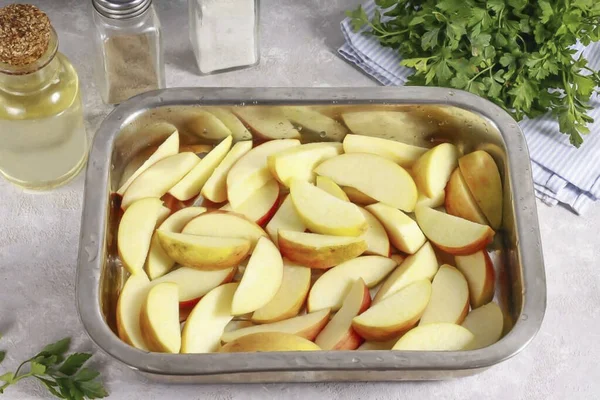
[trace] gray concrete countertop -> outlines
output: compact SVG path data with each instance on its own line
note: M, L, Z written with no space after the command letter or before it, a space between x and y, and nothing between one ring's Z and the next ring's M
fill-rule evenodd
M579 217L559 207L550 208L538 202L548 285L548 306L543 326L535 339L521 354L476 376L451 381L422 383L360 383L241 385L161 385L148 383L132 371L101 353L84 333L76 311L74 287L84 174L80 175L67 186L48 193L26 193L0 179L0 347L8 352L7 358L0 366L0 375L35 353L48 343L70 335L73 339L72 350L95 352L93 362L102 372L111 399L351 399L443 398L480 399L592 399L600 396L600 272L597 264L600 260L600 206L592 207L587 216ZM334 50L343 42L339 27L344 10L354 8L359 0L304 0L261 0L261 64L256 68L212 76L198 77L187 37L187 0L156 0L156 5L165 30L168 86L375 86L374 82L338 57ZM38 0L33 2L48 13L60 37L60 49L72 60L80 74L84 95L87 127L90 137L111 108L102 104L92 82L89 33L92 29L88 0ZM35 383L22 382L7 390L2 399L26 400L51 397ZM7 0L0 0L0 7L9 4Z

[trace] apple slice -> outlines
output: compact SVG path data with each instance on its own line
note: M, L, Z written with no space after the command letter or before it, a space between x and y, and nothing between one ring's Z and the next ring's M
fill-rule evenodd
M213 145L207 144L186 144L184 145L180 145L179 152L190 152L194 153L200 157L201 154L203 156L209 153L214 147Z
M432 293L431 298L427 307L421 318L420 325L444 322L459 324L464 320L469 310L469 291L467 282L464 276L458 269L448 265L442 265L435 276L432 283Z
M283 230L299 232L303 232L306 230L306 226L298 215L292 201L291 197L288 194L277 211L266 226L266 230L275 244L279 246L278 239L278 231Z
M416 281L424 279L430 280L434 277L438 270L439 265L434 251L430 243L426 242L415 254L407 257L389 276L378 291L373 300L373 305L377 304L384 299L397 292L403 288Z
M370 212L382 223L389 237L392 244L399 250L405 253L413 254L425 243L426 239L418 225L415 221L399 210L382 203L377 203L364 207Z
M298 214L308 229L315 233L342 236L358 236L365 232L368 226L365 217L357 206L351 203L341 200L319 188L305 181L297 180L293 180L290 187L290 196Z
M230 130L233 137L234 141L252 140L252 135L241 121L230 111L224 108L210 107L205 110L214 115Z
M259 240L249 260L238 288L234 297L231 311L232 315L241 315L255 311L264 306L272 300L281 286L283 274L283 260L276 246L266 237L259 238Z
M326 160L342 153L342 147L341 143L327 142L305 144L287 149L273 154L268 157L267 162L271 174L280 182L285 186L289 187L293 179L297 179L313 183L315 182L315 175L313 169L321 163Z
M139 200L132 204L124 213L119 224L117 236L118 254L124 266L132 275L143 274L143 267L149 251L152 235L163 207L160 199L151 197Z
M368 226L366 232L359 236L364 239L367 244L367 249L364 254L385 256L386 257L390 255L390 240L382 224L368 211L359 207L360 211L364 214Z
M420 228L427 238L442 250L453 255L465 255L472 254L485 248L493 239L495 233L489 226L479 224L423 206L419 206L415 212L416 219Z
M233 208L230 203L226 204L221 210L229 211L233 211L244 216L262 226L269 221L276 211L279 201L280 189L279 185L275 180L271 180L248 197L242 204L237 207Z
M322 310L317 312L307 314L276 322L265 324L255 325L224 333L221 339L224 343L232 342L244 336L260 332L277 332L293 334L312 341L329 321L330 310Z
M188 200L199 194L215 169L221 162L229 151L232 143L232 137L228 136L223 140L200 161L188 174L168 191L174 197L183 201Z
M260 106L256 107L236 107L231 110L252 129L257 136L267 139L296 139L300 137L300 134L293 126L283 113L280 107Z
M302 133L304 136L305 130L319 134L319 139L324 140L341 141L348 132L348 130L341 124L332 118L322 114L319 112L305 106L285 106L280 107L284 115L287 119L303 128Z
M468 283L471 307L475 309L490 302L493 298L495 289L495 274L493 264L487 252L483 250L470 255L464 256L456 256L455 259L457 268L463 273Z
M340 185L355 188L370 197L384 203L407 212L412 212L417 201L417 191L415 183L409 173L404 169L390 160L377 155L365 153L349 153L334 157L321 163L315 170L318 175L327 176Z
M307 307L310 312L324 309L339 310L342 306L344 299L350 290L353 282L361 278L369 288L376 286L382 280L392 271L396 264L392 259L380 256L363 256L345 262L327 271L317 279L310 291L308 298Z
M116 319L118 336L125 342L139 349L146 351L148 350L144 340L140 326L140 314L143 303L147 296L150 287L150 283L147 277L142 273L137 275L131 275L127 280L121 291L117 304L117 308Z
M160 198L166 193L200 162L200 158L193 153L189 152L185 152L170 156L165 158L155 163L137 177L128 187L123 196L121 204L121 208L125 210L134 202L140 199L148 197L153 197Z
M171 270L175 263L166 253L163 249L156 233L154 233L145 265L145 270L149 278L153 280L162 276ZM170 232L179 233L190 220L205 212L207 208L201 207L190 207L181 209L173 214L160 224L158 229Z
M227 190L226 183L227 175L234 164L245 154L252 149L252 141L242 141L234 144L231 149L212 173L202 188L201 193L203 197L215 203L219 203L227 201Z
M474 334L475 338L469 349L477 349L489 346L497 342L502 336L504 322L504 318L501 308L495 303L489 303L471 311L467 316L462 324L462 326Z
M427 197L424 193L419 192L415 208L419 206L426 206L431 208L435 208L440 207L444 205L446 194L445 190L442 190L432 197Z
M406 259L408 257L402 254L392 254L388 257L391 259L395 261L397 265L399 265L403 263Z
M488 224L488 221L471 195L462 175L459 168L456 168L452 174L446 187L445 204L446 213L484 225Z
M451 174L458 165L458 150L455 145L448 143L443 143L429 150L419 158L412 168L415 180L420 192L429 197L434 197L445 188Z
M252 252L259 239L267 234L262 228L252 221L242 215L231 212L221 211L214 211L197 216L187 224L181 232L185 234L229 238L239 238L249 240L251 245L250 252Z
M399 340L399 336L394 338L386 341L375 342L377 341L366 341L356 349L359 350L365 350L369 351L376 350L391 350L395 344Z
M432 293L431 284L428 280L420 280L409 285L373 306L358 316L353 319L352 326L359 335L367 340L384 341L396 337L400 334L412 328L417 323L427 306Z
M503 202L502 183L497 165L492 157L486 151L478 150L460 158L458 162L460 170L469 189L481 210L486 217L493 229L498 229L501 225L502 220Z
M225 353L248 352L269 352L292 351L316 351L321 350L317 345L310 341L301 337L289 333L273 332L260 332L244 336L223 346L219 351Z
M195 107L191 109L188 113L188 116L184 122L185 131L204 139L213 140L221 140L233 134L222 121L214 115L206 110Z
M201 236L157 230L158 238L163 248L169 257L181 265L206 271L221 270L237 266L246 256L250 250L251 244L249 240L240 238Z
M232 319L231 310L231 306L234 295L238 287L238 283L229 283L213 289L201 299L191 312L183 328L181 353L206 353L215 352L219 350L221 334L223 334L225 327Z
M419 118L408 112L402 111L359 111L357 112L343 112L342 118L347 127L355 134L362 135L386 138L391 138L401 140L410 135L417 134L426 136L434 132L438 127L433 127L430 122Z
M363 253L367 247L366 243L364 239L353 237L333 236L299 232L280 230L278 234L279 247L282 255L294 261L310 268L322 269L326 269L357 257Z
M281 285L273 298L265 305L254 312L252 316L252 321L256 323L267 323L280 321L297 315L303 305L308 293L311 282L311 269L293 263L286 259L283 259L283 276Z
M372 204L377 203L378 201L356 189L355 188L346 186L342 188L342 189L349 199L353 203L366 206Z
M167 157L175 155L179 152L179 135L177 130L170 123L165 125L170 126L169 130L174 129L173 133L167 138L145 162L138 168L135 171L121 186L116 193L122 196L134 180L141 174L157 162Z
M327 177L323 176L316 176L316 186L321 189L343 201L350 201L348 197L341 187L334 182L334 181Z
M352 319L370 307L371 300L368 288L363 280L360 278L351 285L350 290L343 300L343 304L340 309L323 329L315 339L315 343L323 350L354 350L364 341L352 328Z
M421 155L425 153L428 149L422 147L414 146L399 142L394 140L390 140L376 137L352 134L345 136L343 143L344 153L369 153L378 155L388 159L398 164L403 167L411 167Z
M179 319L178 288L176 284L168 282L153 286L149 291L146 298L142 305L140 314L139 325L147 347L151 351L156 352L179 353L181 345L181 335Z
M274 140L267 142L255 147L239 159L233 166L228 173L226 182L228 199L233 207L240 206L250 195L269 181L273 179L267 165L267 160L268 156L292 147L300 145L300 141L296 139L288 139L286 140Z
M391 350L416 351L457 351L470 349L475 336L468 330L462 326L450 323L432 323L434 324L420 325L412 329L400 338Z

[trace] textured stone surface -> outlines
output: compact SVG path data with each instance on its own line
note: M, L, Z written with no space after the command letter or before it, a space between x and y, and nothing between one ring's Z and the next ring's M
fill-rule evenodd
M132 371L99 352L84 333L76 311L74 285L83 184L83 173L65 187L50 193L25 193L0 179L0 334L0 349L8 350L7 358L0 367L0 374L34 353L47 343L68 336L73 337L73 350L96 352L94 364L102 370L111 399L315 399L336 398L393 399L402 398L521 399L596 399L600 391L600 368L597 361L600 357L600 275L597 264L600 259L600 207L593 208L586 217L579 217L558 207L549 208L538 202L548 284L548 308L541 331L532 343L519 355L479 375L454 381L423 383L353 383L309 384L176 386L149 384ZM182 0L160 0L155 2L164 25L167 48L167 82L170 87L193 86L374 86L373 82L336 56L335 49L343 41L338 27L345 9L353 8L358 1L282 0L263 0L261 16L261 65L254 69L204 77L197 76L187 38L187 3ZM77 0L32 1L49 14L60 38L62 51L70 57L79 71L84 93L87 126L90 136L111 108L103 105L91 81L90 47L87 35L91 28L89 1ZM36 384L23 382L4 393L3 399L25 400L50 397ZM0 6L9 4L2 0Z

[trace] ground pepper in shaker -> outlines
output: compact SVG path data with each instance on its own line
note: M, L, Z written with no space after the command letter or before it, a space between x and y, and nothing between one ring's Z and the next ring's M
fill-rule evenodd
M92 0L94 11L96 59L95 66L95 73L96 85L101 94L103 101L108 104L116 104L126 100L138 94L165 87L164 54L160 22L150 0Z

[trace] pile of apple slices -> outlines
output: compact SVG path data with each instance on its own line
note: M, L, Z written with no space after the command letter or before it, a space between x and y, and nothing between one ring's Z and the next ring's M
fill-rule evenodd
M283 124L281 134L291 138L273 139L258 145L227 135L201 159L190 147L180 149L176 130L119 188L123 213L118 230L118 251L122 264L130 274L121 292L116 309L119 338L133 346L146 351L180 353L378 349L411 350L461 350L485 347L499 340L503 332L503 313L493 301L495 280L494 268L486 249L502 221L502 185L497 165L487 152L476 151L461 157L455 145L446 143L427 149L384 139L340 132L344 142L301 143L289 126ZM290 119L307 118L306 112L290 107L279 110ZM238 111L239 117L258 125L265 121L251 111ZM439 265L440 254L446 262Z

